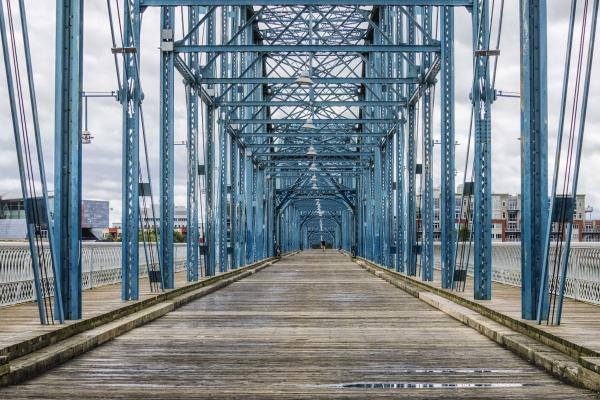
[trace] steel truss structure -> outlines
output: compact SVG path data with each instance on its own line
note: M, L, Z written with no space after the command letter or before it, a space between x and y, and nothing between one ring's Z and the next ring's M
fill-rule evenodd
M192 230L196 232L198 161L202 153L206 198L205 245L206 275L227 271L274 254L312 246L322 240L397 270L415 274L419 258L423 280L433 280L433 157L433 95L436 85L441 86L443 227L444 252L442 266L445 288L452 283L455 239L454 206L454 7L473 7L474 32L485 31L486 8L466 1L316 2L301 4L294 1L233 2L128 0L127 17L138 36L140 15L148 7L161 7L161 257L166 288L172 283L173 141L173 79L176 72L185 80L188 111L188 208ZM480 175L477 249L489 248L485 224L489 222L489 164L477 165ZM479 261L476 273L483 286L490 286L490 252L475 251ZM480 94L480 85L474 85L474 104L488 111L476 126L489 126L489 109L493 95ZM181 37L176 37L174 12L182 6L188 17ZM135 203L131 209L124 208L124 231L135 231ZM197 277L198 255L189 248L189 279ZM489 142L483 132L477 142L482 160L489 154ZM135 87L139 70L133 69L122 78ZM126 143L136 142L136 126L125 130ZM125 274L137 264L124 260L124 277L135 277L135 273ZM485 80L485 72L477 62L475 72L478 82ZM136 163L131 162L123 176L134 178ZM475 40L475 51L487 50L487 41ZM198 130L204 134L204 152L198 151ZM417 161L422 175L417 196ZM124 45L136 48L139 37ZM190 247L195 241L194 233L187 238ZM199 109L204 117L199 125Z
M306 4L297 0L123 0L123 41L112 51L123 58L121 83L118 93L123 115L122 300L139 299L138 233L143 182L140 182L140 127L143 93L140 81L140 38L142 15L150 7L160 8L160 137L160 250L161 282L164 290L174 286L173 228L174 210L174 79L184 79L187 111L187 280L218 274L277 254L318 245L320 241L429 282L434 279L434 157L441 159L441 275L444 288L453 288L456 244L454 14L457 7L466 7L472 16L473 48L472 92L474 139L474 209L473 216L475 299L491 299L491 108L495 93L490 77L490 61L496 54L490 47L490 14L487 0L313 0ZM61 238L54 248L60 267L62 297L67 320L81 318L81 266L78 258L81 186L81 101L83 0L60 0L57 7L56 142L56 236ZM545 26L543 1L522 0L522 48L528 49L523 59L523 114L524 202L523 284L525 317L533 319L533 304L540 290L541 237L538 231L545 223L546 178L539 171L546 171ZM439 147L434 147L434 121L436 108L440 117ZM440 104L433 104L438 89Z

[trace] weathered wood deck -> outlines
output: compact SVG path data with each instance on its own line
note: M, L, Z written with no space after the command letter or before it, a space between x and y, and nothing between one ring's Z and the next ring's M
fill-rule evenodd
M522 321L542 330L549 332L568 341L596 352L600 354L600 306L566 298L564 302L561 326L547 325L545 321L540 324L535 321ZM521 291L519 287L494 282L492 286L492 299L485 301L474 300L473 293L473 279L469 276L464 292L451 291L462 297L481 304L500 313L516 319L521 320ZM433 286L441 288L441 278L439 270L435 270Z
M0 308L0 350L19 343L59 329L64 326L59 324L49 325L40 325L37 305L34 301ZM90 289L83 292L83 318L88 319L119 308L124 304L121 300L121 284L112 284ZM148 278L140 278L140 301L157 295L149 290ZM175 273L175 288L187 286L186 271ZM75 321L66 321L67 326Z
M459 322L370 274L336 252L306 252L283 260L259 273L185 306L143 327L134 330L25 384L0 390L0 398L89 399L255 399L339 398L372 399L394 398L521 399L595 399L595 394L562 384Z

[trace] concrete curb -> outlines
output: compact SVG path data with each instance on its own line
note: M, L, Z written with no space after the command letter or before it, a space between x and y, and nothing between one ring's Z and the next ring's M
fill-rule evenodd
M154 320L194 300L214 292L230 284L254 274L279 260L274 258L270 258L184 287L160 294L154 297L125 306L90 319L80 321L60 329L17 344L11 347L13 351L5 355L0 355L0 387L20 383L71 359L131 330Z
M488 308L478 304L473 308L455 301L454 297L468 301L445 291L448 296L443 296L437 293L440 289L427 285L422 282L413 282L413 279L381 267L363 259L356 259L356 263L368 271L470 327L518 355L532 364L544 370L559 379L569 384L600 392L600 357L574 357L550 346L543 341L539 339L540 335L529 335L522 333L503 323L487 316L480 312L480 308ZM503 320L511 317L503 316Z

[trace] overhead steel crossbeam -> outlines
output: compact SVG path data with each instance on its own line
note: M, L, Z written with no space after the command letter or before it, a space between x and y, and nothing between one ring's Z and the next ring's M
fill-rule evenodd
M214 0L140 0L143 6L161 6L165 5L178 6L225 6L238 6L271 5L275 6L292 5L302 5L306 4L315 5L341 6L352 5L362 6L367 5L408 6L472 6L472 0L312 0L308 2L300 0L261 0L257 1L245 0L224 0L220 1Z

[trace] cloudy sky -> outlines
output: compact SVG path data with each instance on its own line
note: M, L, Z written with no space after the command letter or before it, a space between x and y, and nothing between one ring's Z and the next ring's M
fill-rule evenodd
M93 143L84 146L83 197L89 199L107 199L111 201L113 222L119 218L121 185L121 106L113 99L90 99L88 128L94 137ZM55 1L26 0L42 134L49 181L53 180L54 72ZM493 154L493 191L515 193L520 192L520 151L519 147L520 123L519 99L501 97L493 106L492 150ZM105 0L85 1L84 91L112 91L117 87L111 49L110 34ZM149 137L149 149L155 180L158 175L158 117L159 15L156 9L150 9L143 15L142 34L142 83L145 95L144 108ZM457 116L456 123L457 139L460 143L457 149L458 182L462 180L470 111L469 93L472 74L472 58L470 16L464 8L456 11L456 62ZM569 2L562 0L548 0L549 102L550 158L553 159L564 60ZM579 191L588 195L588 203L600 210L600 190L594 172L600 168L600 138L597 133L600 122L600 112L596 112L600 99L600 79L593 79ZM518 0L506 0L500 62L498 69L497 89L516 93L519 89L519 47ZM5 85L4 69L0 77L0 196L20 196L18 172ZM176 146L176 204L185 205L185 146ZM185 101L181 79L176 79L176 108L175 141L185 140ZM435 137L439 138L439 110L435 115ZM435 156L439 162L439 147Z

